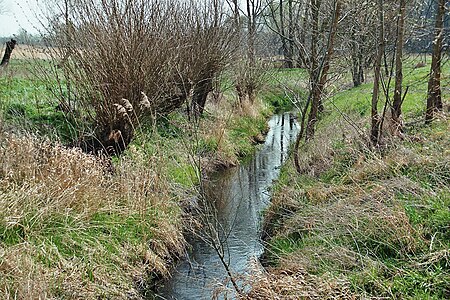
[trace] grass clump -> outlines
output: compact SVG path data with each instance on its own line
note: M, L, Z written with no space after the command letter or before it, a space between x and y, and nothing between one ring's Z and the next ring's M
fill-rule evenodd
M115 174L109 174L105 161L72 149L67 149L57 144L30 136L6 134L2 132L0 150L0 204L3 208L0 213L0 295L1 299L68 298L140 298L151 278L158 276L168 276L172 257L182 253L184 244L181 228L181 212L179 206L180 190L172 187L164 172L158 172L160 163L156 157L152 161L144 160L135 148L135 155L125 155L115 166Z

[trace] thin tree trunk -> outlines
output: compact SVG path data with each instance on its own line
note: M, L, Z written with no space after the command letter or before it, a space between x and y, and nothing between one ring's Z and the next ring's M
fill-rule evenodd
M403 80L402 63L403 54L404 32L405 13L406 7L406 0L400 0L399 13L398 28L398 32L396 50L396 74L395 87L393 101L393 106L391 110L393 124L395 128L394 127L394 132L402 132L402 127L400 119L401 115L402 95L402 84Z
M288 50L289 68L293 68L294 66L294 35L293 30L294 32L293 25L294 20L293 15L293 11L292 0L288 0Z
M236 29L240 31L240 17L238 0L233 0L233 16L235 24Z
M310 70L311 100L311 107L306 127L306 135L305 139L308 140L313 137L314 133L314 127L317 120L319 101L317 97L318 82L320 78L320 74L318 68L317 55L317 51L319 20L319 9L320 1L316 0L311 0L310 4L311 6L312 35L311 36L311 59L310 64L311 72Z
M351 52L352 58L352 72L353 86L356 87L360 85L361 85L360 68L359 52L359 47L358 42L356 38L356 29L354 26L352 29L352 35L351 48L352 54Z
M10 39L12 40L6 42L6 47L4 55L2 60L0 64L0 67L3 67L8 65L13 51L17 43L17 41L13 39Z
M284 17L284 13L283 0L279 0L279 12L280 24L279 29L281 34L280 36L282 44L284 60L283 67L288 68L290 68L290 64L291 60L289 56L288 42L286 38L285 28Z
M248 54L247 52L249 63L250 63L250 67L254 67L256 62L255 59L255 51L256 29L256 22L255 17L256 19L255 10L254 12L255 9L250 0L247 0L247 25L248 33L247 44L248 50L247 48Z
M439 0L438 4L437 11L435 26L435 37L434 41L430 75L428 86L427 105L425 117L425 123L428 124L432 121L434 114L435 110L442 110L442 104L440 83L441 71L441 53L443 41L444 29L445 0Z
M383 0L378 0L378 7L379 31L377 55L375 65L375 74L373 90L372 98L371 119L371 130L370 139L373 145L376 146L379 144L380 126L381 121L378 112L379 84L380 86L381 69L384 50L384 21L383 4Z
M385 51L383 54L384 64L384 66L385 76L388 77L391 75L389 71L389 63L388 65L387 55Z
M302 111L301 117L300 128L300 132L298 133L294 147L294 164L297 172L301 174L302 171L299 160L299 151L300 143L303 137L305 130L305 123L307 111L310 105L312 96L311 93L310 93L306 102L305 106Z
M359 76L359 80L361 83L365 82L364 69L364 58L362 49L360 47L359 52L359 58L358 56L359 64L358 62L359 68L358 74Z
M307 127L306 132L306 139L309 139L313 137L315 132L315 125L317 121L318 117L318 113L323 111L323 105L322 98L325 85L327 80L327 76L330 68L330 63L334 50L334 41L337 29L339 17L340 17L341 5L341 1L336 1L333 18L331 25L330 30L327 48L327 51L323 59L321 67L318 71L317 81L313 85L311 110L308 119Z

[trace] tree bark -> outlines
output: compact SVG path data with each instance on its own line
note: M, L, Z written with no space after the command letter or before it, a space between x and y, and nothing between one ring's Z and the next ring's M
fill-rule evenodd
M441 54L443 42L444 34L444 26L445 4L445 0L439 0L437 10L435 25L435 38L433 42L433 49L431 67L430 76L428 84L427 103L425 118L425 123L428 124L431 122L434 116L434 112L438 110L442 110L442 103L440 83L441 71Z
M256 14L254 4L251 0L247 0L246 2L247 6L247 27L248 31L247 44L248 49L247 50L248 59L250 64L250 67L254 67L256 65L255 52L256 30Z
M196 84L195 85L193 89L192 104L192 108L191 112L194 114L194 118L199 118L203 114L208 94L212 91L212 76L210 77L202 80Z
M375 65L375 74L373 90L372 98L371 119L371 127L370 140L374 146L378 146L379 142L380 130L380 125L381 121L380 117L378 113L378 107L379 89L381 73L382 62L384 51L384 21L383 4L383 0L378 0L378 11L379 31L377 55Z
M325 85L327 80L327 76L330 68L330 63L334 50L334 41L337 29L339 17L340 17L341 5L341 1L336 1L332 23L331 23L328 41L327 50L317 74L318 75L314 80L312 87L312 96L311 109L309 114L307 126L306 131L306 139L309 139L313 137L315 132L315 125L317 121L318 117L318 113L323 111L323 105L322 98Z
M358 73L360 82L362 83L365 82L364 69L365 66L364 61L364 55L362 50L360 47L358 56L359 64L359 71Z
M11 55L17 43L17 41L13 39L10 39L12 40L6 42L6 47L4 55L2 60L0 64L0 67L3 67L8 65L10 60Z
M282 44L283 54L284 58L284 62L283 66L286 68L291 68L292 63L292 59L289 54L288 44L288 40L287 40L285 31L284 14L284 9L283 4L284 6L283 0L279 0L279 12L280 24L279 29L281 34L280 36Z
M359 53L359 46L356 35L357 34L356 30L357 31L355 27L352 27L352 39L351 43L352 59L352 72L353 86L356 87L360 85L361 85L360 67L359 62L360 64Z
M400 0L399 10L398 31L396 50L396 70L395 87L393 101L393 105L391 111L392 119L394 127L394 133L402 132L402 126L400 118L401 117L402 95L402 84L403 80L402 63L403 54L404 34L405 13L406 7L406 0Z
M310 4L311 6L311 17L312 25L310 66L311 104L311 108L310 110L306 127L306 134L305 139L308 140L312 138L314 134L315 128L315 124L317 120L318 110L319 104L319 100L317 96L318 82L320 77L318 68L317 55L317 51L319 20L319 10L320 0L311 0Z
M234 25L235 25L235 28L239 33L241 28L240 23L240 16L238 0L232 0L232 2L230 5L231 9L232 9ZM232 7L231 5L232 3Z
M294 68L294 35L293 30L294 32L293 25L294 20L293 15L293 5L292 0L288 0L288 68Z

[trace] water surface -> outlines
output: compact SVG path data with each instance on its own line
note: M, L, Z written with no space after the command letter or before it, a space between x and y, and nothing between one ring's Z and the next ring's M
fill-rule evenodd
M214 294L225 287L230 291L227 295L228 299L233 297L233 288L228 279L227 271L217 252L224 251L223 259L241 286L243 281L238 278L249 279L251 274L257 271L258 266L258 258L263 254L263 247L260 240L261 232L261 213L268 205L270 201L270 188L274 179L278 178L281 166L287 157L289 146L295 139L298 132L298 125L289 113L273 116L269 122L269 130L264 144L258 147L252 159L238 166L213 174L205 184L205 190L206 198L214 209L209 219L215 230L207 230L200 236L187 238L191 246L186 258L177 265L172 277L159 292L161 299L212 299Z

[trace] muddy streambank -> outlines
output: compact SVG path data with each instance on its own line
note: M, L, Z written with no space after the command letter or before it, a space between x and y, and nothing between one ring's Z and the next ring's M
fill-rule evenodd
M235 298L235 290L227 274L231 273L240 289L246 289L247 280L260 268L259 259L264 251L261 239L262 212L270 204L270 190L273 180L278 178L281 167L288 155L289 146L295 139L298 132L298 126L294 118L288 113L272 116L269 122L269 129L264 144L258 146L252 158L238 166L229 168L213 173L204 184L205 200L208 204L209 209L205 215L206 224L198 235L186 237L190 246L184 259L178 262L173 272L171 279L163 283L162 287L157 290L157 299L210 299L219 292L226 292L228 298Z

